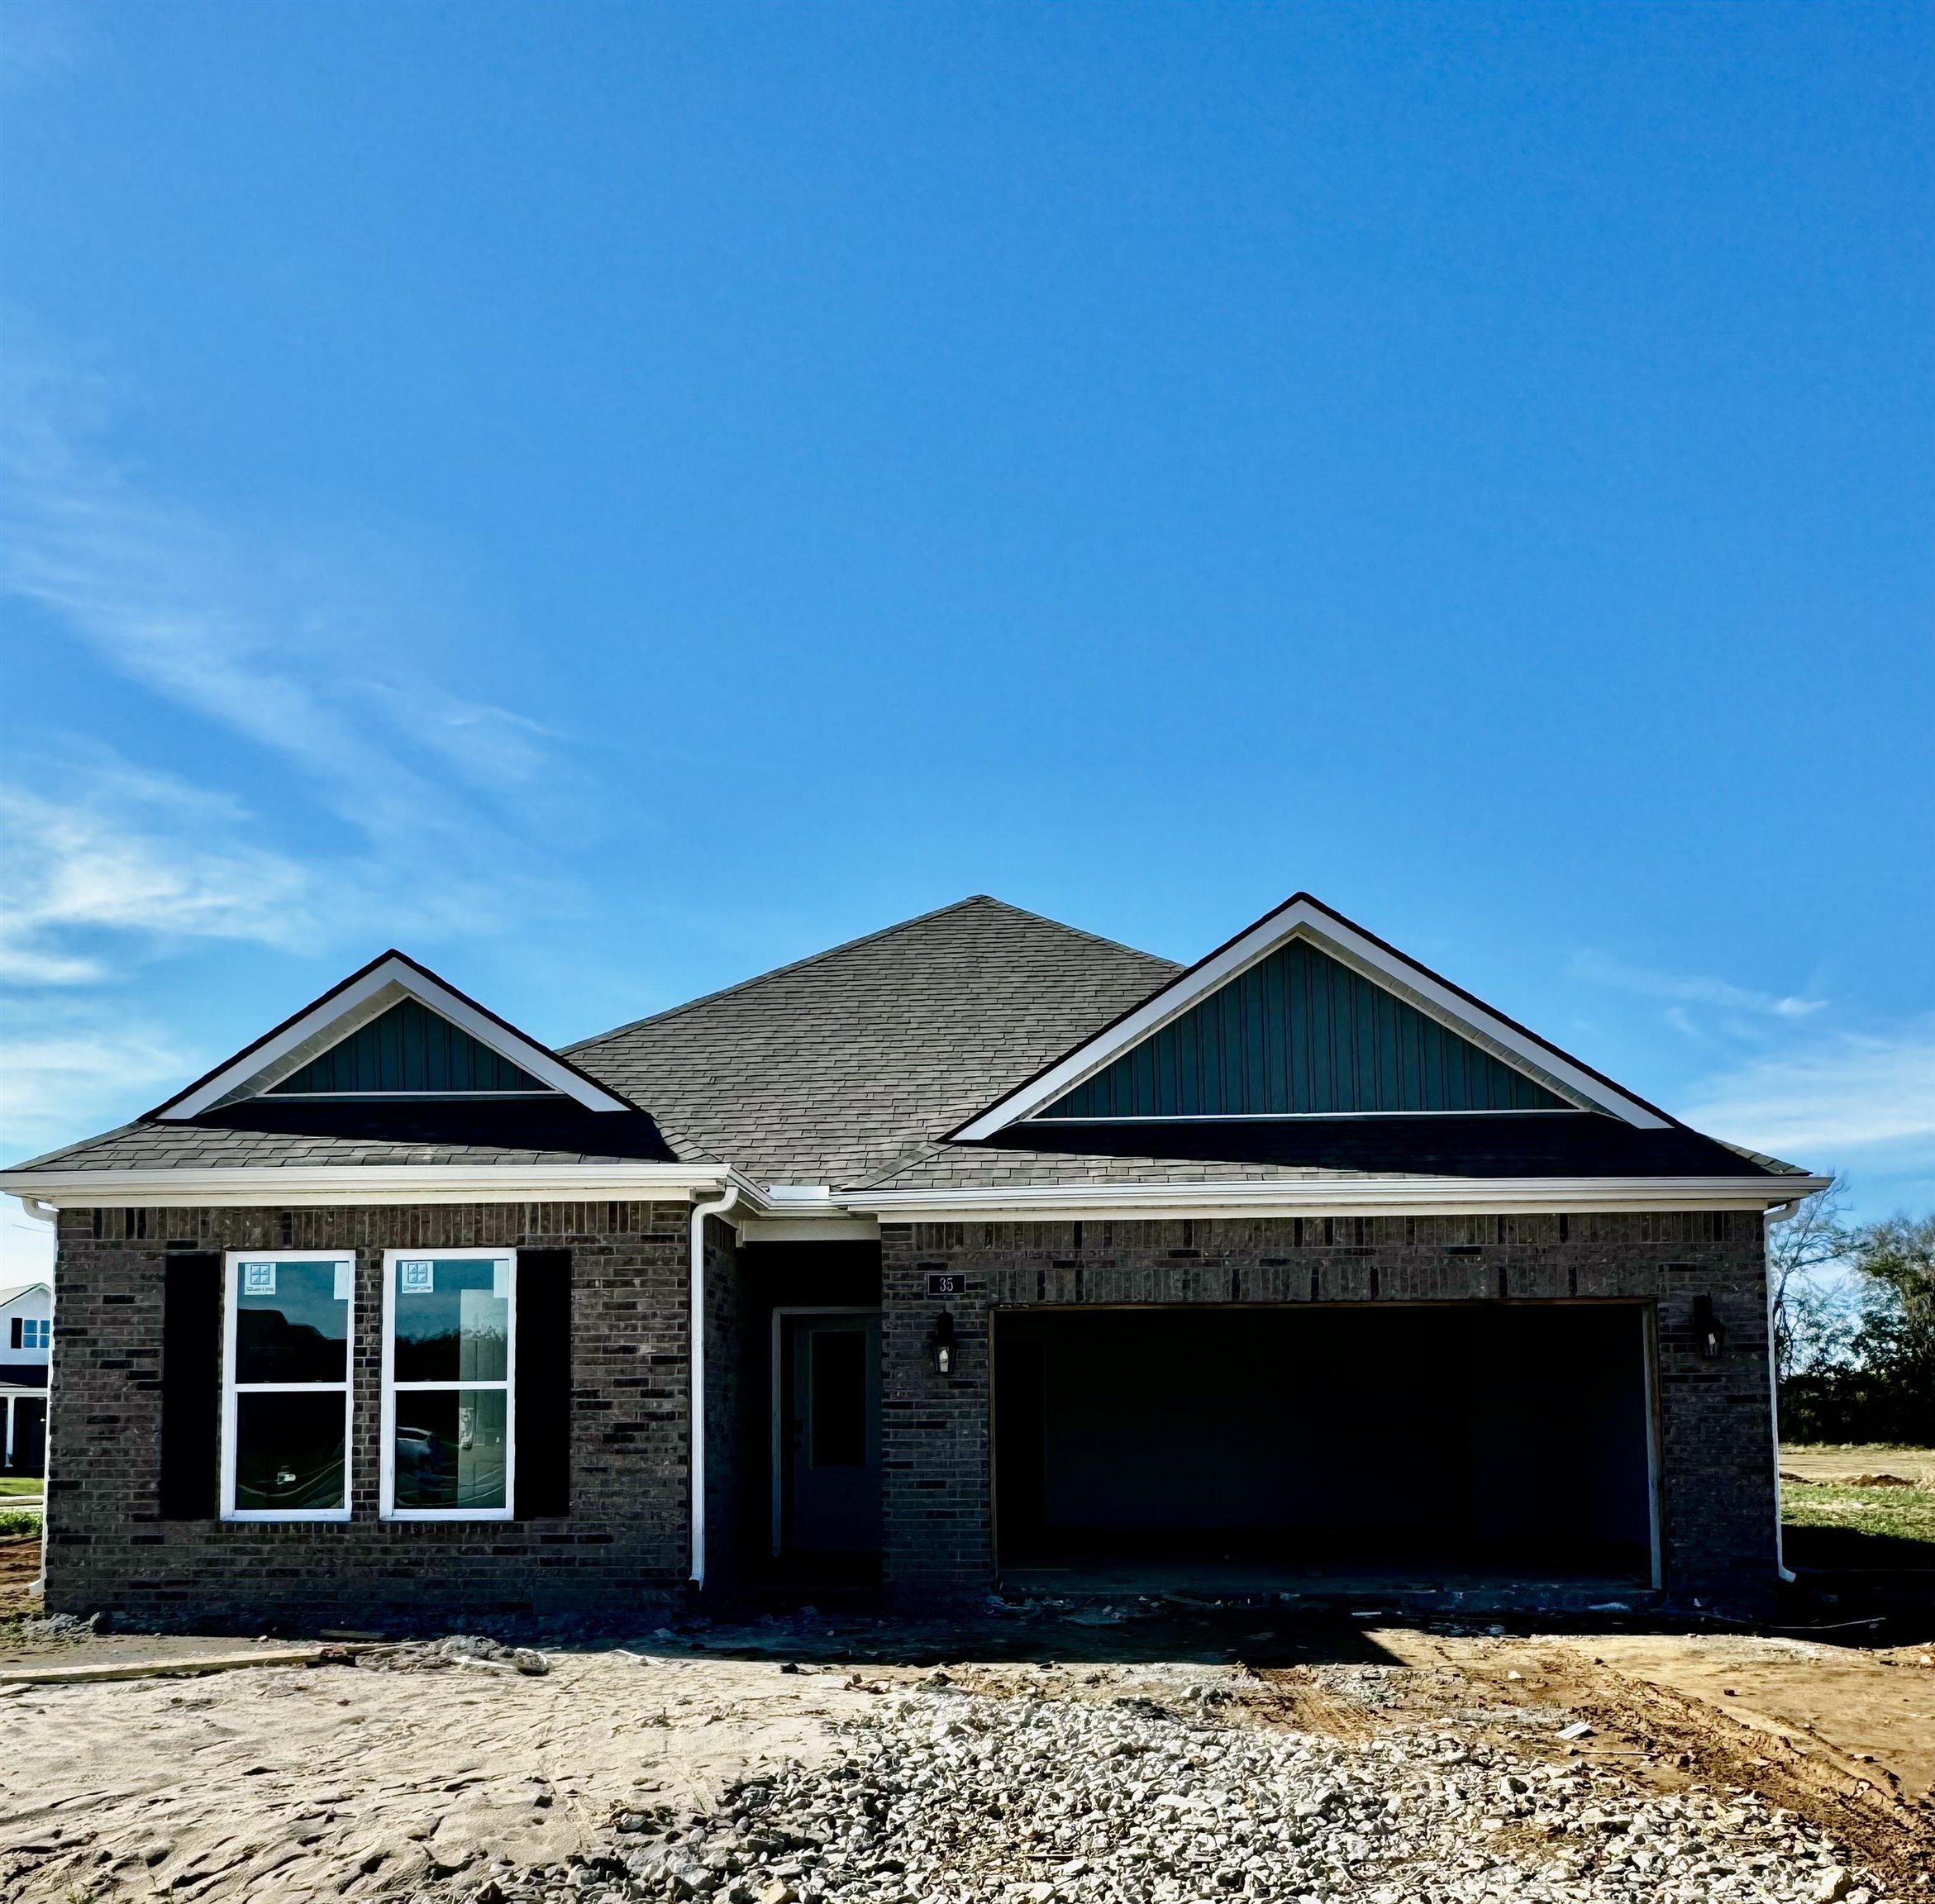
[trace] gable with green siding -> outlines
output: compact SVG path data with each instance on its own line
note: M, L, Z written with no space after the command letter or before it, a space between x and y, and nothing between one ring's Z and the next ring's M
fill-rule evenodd
M401 1092L451 1094L544 1092L550 1088L412 997L405 997L271 1088L271 1094L335 1095Z
M1040 1113L1044 1119L1172 1118L1575 1108L1547 1088L1303 940L1293 940L1207 997Z

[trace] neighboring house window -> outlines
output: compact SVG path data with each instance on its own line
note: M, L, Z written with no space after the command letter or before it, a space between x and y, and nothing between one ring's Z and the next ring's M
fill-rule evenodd
M384 1516L429 1519L510 1519L513 1498L515 1441L512 1396L516 1367L515 1257L509 1250L395 1251L386 1252L382 1507Z
M355 1259L341 1252L231 1252L226 1257L222 1511L224 1518L243 1520L346 1520L349 1516L350 1373Z
M50 1320L16 1317L11 1320L11 1346L16 1349L45 1349L50 1348L51 1325Z

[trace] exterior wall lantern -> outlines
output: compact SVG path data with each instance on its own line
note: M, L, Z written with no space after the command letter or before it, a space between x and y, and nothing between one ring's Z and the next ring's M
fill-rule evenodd
M951 1376L954 1370L956 1350L954 1320L950 1311L943 1310L937 1319L932 1339L934 1362L937 1372L942 1376Z
M1727 1331L1716 1316L1711 1296L1701 1293L1694 1297L1692 1308L1692 1327L1699 1355L1703 1359L1713 1360L1720 1359L1724 1354Z

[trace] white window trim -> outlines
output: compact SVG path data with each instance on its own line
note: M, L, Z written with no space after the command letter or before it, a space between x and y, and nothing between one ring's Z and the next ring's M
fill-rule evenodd
M220 1518L239 1522L346 1522L350 1519L353 1497L354 1388L356 1310L356 1258L354 1250L307 1250L288 1249L257 1249L226 1252L224 1260L224 1335L222 1382ZM341 1383L251 1383L238 1386L236 1376L241 1265L243 1261L347 1264L350 1272L350 1291L346 1321L345 1373ZM238 1509L236 1504L236 1459L238 1450L238 1393L331 1392L341 1388L344 1406L343 1502L340 1508L283 1510Z
M385 1520L405 1521L507 1521L514 1518L516 1504L516 1389L518 1321L517 1250L498 1248L453 1249L431 1246L384 1250L383 1271L381 1387L380 1515ZM501 1382L458 1380L397 1383L394 1378L394 1319L398 1261L427 1259L441 1262L504 1262L508 1265L510 1296L505 1378ZM399 1388L405 1392L446 1392L461 1389L503 1389L506 1397L505 1503L502 1509L398 1507L395 1500L395 1454L396 1396Z

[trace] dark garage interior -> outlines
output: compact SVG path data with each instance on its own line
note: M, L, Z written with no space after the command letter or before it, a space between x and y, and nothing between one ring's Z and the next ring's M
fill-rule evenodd
M1041 1573L1044 1585L1255 1587L1271 1576L1398 1584L1485 1578L1650 1581L1651 1527L1645 1310L1639 1305L1563 1302L1203 1309L1170 1307L1003 1311L995 1316L996 1540L1003 1578Z

